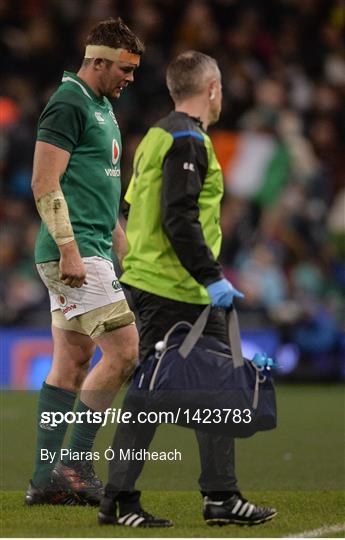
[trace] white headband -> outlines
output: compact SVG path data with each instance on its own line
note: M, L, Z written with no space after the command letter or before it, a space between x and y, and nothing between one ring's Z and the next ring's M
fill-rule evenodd
M128 52L127 50L121 48L117 48L117 49L102 45L86 45L85 58L103 58L115 62L120 61L130 63L135 65L139 65L140 56L136 54Z

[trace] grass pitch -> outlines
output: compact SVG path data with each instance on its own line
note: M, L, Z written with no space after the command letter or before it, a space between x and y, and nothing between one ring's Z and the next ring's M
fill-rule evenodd
M150 462L146 464L138 487L144 490L143 503L147 511L172 519L176 527L169 529L146 530L123 527L98 527L96 520L97 511L91 508L43 507L28 508L23 505L23 496L33 469L35 438L35 413L37 394L28 392L3 392L1 400L1 536L12 537L229 537L284 537L318 529L317 536L344 537L344 520L345 498L344 450L345 410L343 386L277 386L279 427L272 432L260 433L249 439L237 441L237 472L241 489L245 496L259 504L275 506L279 513L273 521L256 527L240 527L233 525L220 528L207 526L203 521L197 483L200 465L193 431L173 426L160 426L151 449L160 450L180 449L183 461L174 463ZM110 425L100 430L95 448L102 453L110 445L115 426ZM107 462L103 459L96 463L97 472L106 479ZM120 407L121 395L114 406Z
M59 507L37 507L29 508L23 506L23 494L16 492L3 494L2 510L4 515L2 536L11 537L154 537L283 537L299 534L304 531L341 524L344 520L344 499L339 493L333 492L254 492L248 493L252 499L268 505L274 501L280 514L270 522L253 527L241 527L234 525L219 527L209 527L202 520L200 498L196 492L155 492L145 493L143 500L144 506L151 511L163 517L168 517L174 521L175 526L168 529L136 529L120 526L97 526L97 511L93 508L81 507L77 508ZM344 537L345 525L343 529L334 534L326 534L326 536Z

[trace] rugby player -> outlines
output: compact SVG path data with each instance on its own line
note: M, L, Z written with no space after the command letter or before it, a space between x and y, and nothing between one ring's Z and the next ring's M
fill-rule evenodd
M42 412L67 412L73 410L77 394L80 390L75 412L102 412L110 405L116 393L131 372L137 358L138 338L133 316L112 266L112 243L120 261L126 250L126 241L118 219L118 212L121 189L120 162L122 148L119 127L109 100L119 98L122 92L134 80L134 71L139 65L144 46L138 38L119 18L104 21L92 29L86 40L85 57L78 73L64 72L60 86L50 99L39 120L37 140L34 157L32 187L35 200L42 222L36 243L35 259L39 273L49 292L51 306L52 332L54 349L51 369L41 389L38 402L36 465L25 499L27 504L98 504L103 485L96 475L91 461L84 459L74 459L61 462L58 458L67 427L65 421L54 427L40 421ZM74 425L68 447L72 456L83 457L90 452L100 423L84 422ZM97 344L101 350L102 356L96 367L87 373ZM41 448L56 456L53 460L41 460Z

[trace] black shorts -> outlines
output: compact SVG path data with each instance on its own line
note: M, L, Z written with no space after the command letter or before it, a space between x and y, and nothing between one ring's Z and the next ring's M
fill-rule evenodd
M185 321L194 323L205 306L176 301L159 296L131 287L130 288L132 298L139 317L140 326L139 330L140 338L140 360L143 361L154 351L156 343L162 340L167 331L176 323L180 321ZM221 308L212 308L203 334L211 335L229 346L226 317L226 312Z

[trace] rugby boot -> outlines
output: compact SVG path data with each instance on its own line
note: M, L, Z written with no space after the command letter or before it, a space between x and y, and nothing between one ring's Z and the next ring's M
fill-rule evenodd
M71 506L80 504L79 498L69 489L58 485L54 478L52 478L49 485L44 488L35 487L31 479L28 488L26 492L24 502L28 505L44 505L48 504L53 505L67 505Z
M218 525L220 526L229 524L248 525L256 525L270 520L277 515L276 509L257 506L244 499L240 494L233 494L228 500L222 501L212 501L208 496L204 497L204 504L203 515L205 520L208 525Z
M103 485L101 481L95 473L92 461L76 461L66 464L62 462L58 462L54 469L52 474L54 478L56 478L60 485L63 484L75 494L79 500L79 504L83 505L87 504L91 506L98 506L103 493Z

